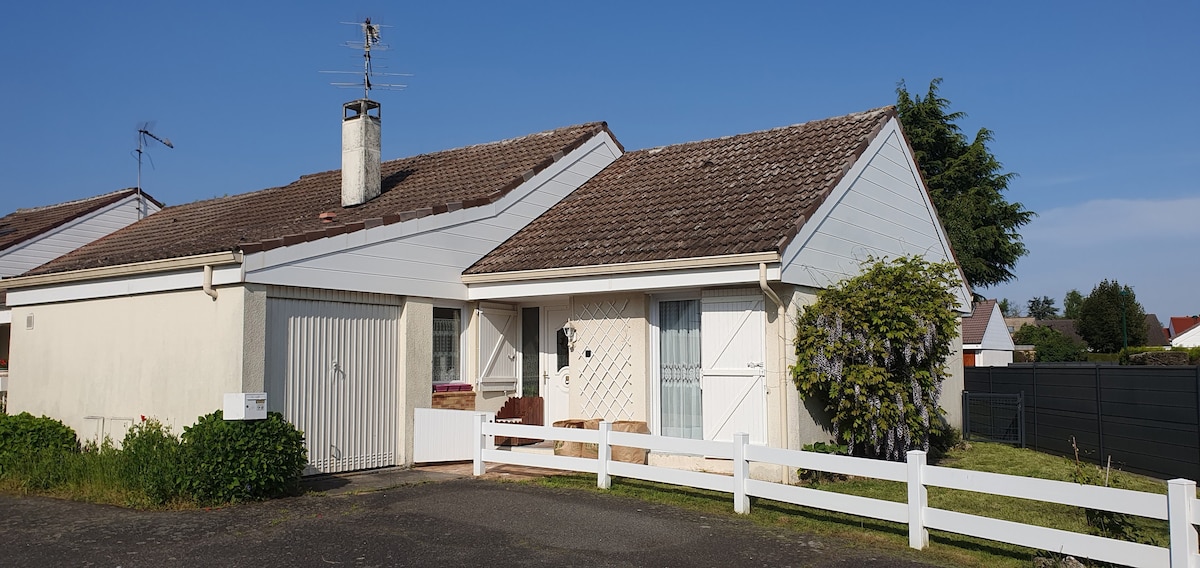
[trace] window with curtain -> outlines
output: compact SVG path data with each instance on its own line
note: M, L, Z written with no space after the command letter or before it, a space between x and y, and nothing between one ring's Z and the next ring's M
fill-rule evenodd
M438 308L434 307L433 313L433 382L453 382L461 380L461 310L454 308Z
M661 434L667 436L702 439L703 431L701 408L701 378L702 374L700 352L700 300L660 301L659 308L661 411Z

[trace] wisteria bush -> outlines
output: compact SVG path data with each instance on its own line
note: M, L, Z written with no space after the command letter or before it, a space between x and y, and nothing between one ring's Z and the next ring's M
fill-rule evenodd
M802 396L822 401L830 415L836 438L847 446L851 454L898 461L904 460L907 451L917 449L929 450L930 437L942 434L947 427L938 403L942 383L946 375L945 360L950 355L957 330L956 298L952 291L962 284L956 266L951 263L931 263L915 255L891 260L870 259L862 265L862 273L818 293L816 302L802 309L797 324L796 363L791 369L793 379Z

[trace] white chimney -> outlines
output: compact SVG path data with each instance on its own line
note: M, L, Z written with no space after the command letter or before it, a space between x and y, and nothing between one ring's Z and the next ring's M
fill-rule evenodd
M365 98L343 104L344 111L342 129L342 207L350 207L360 205L378 196L381 192L381 136L380 103Z

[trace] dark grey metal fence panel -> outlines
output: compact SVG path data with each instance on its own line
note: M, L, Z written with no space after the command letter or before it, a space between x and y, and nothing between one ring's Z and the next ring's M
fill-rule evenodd
M1175 477L1200 478L1200 367L1163 367L1035 364L1005 367L966 368L965 384L968 391L984 393L1024 393L1026 438L1027 446L1040 451L1070 456L1074 453L1070 442L1073 436L1083 459L1102 464L1111 456L1114 466L1127 470L1167 478Z

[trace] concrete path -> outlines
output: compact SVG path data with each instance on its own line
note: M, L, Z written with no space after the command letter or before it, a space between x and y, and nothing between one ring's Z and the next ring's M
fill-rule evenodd
M419 469L352 476L327 492L211 510L147 512L49 499L0 496L0 566L95 566L132 568L146 566L250 567L331 566L766 566L924 566L910 560L858 548L854 544L764 528L743 519L727 516L709 517L695 512L611 495L462 477L456 472ZM399 481L410 484L377 490Z

